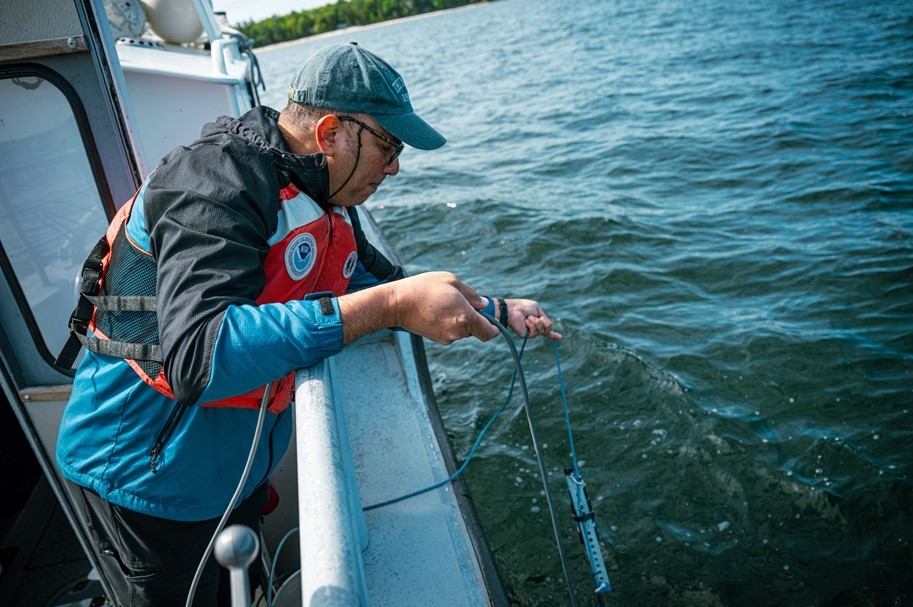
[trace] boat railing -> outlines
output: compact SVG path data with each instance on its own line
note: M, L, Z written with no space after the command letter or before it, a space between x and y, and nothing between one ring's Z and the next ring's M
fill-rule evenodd
M362 551L367 548L367 533L357 483L334 360L330 358L312 367L297 371L295 385L295 410L298 488L302 605L337 605L368 606L367 589Z

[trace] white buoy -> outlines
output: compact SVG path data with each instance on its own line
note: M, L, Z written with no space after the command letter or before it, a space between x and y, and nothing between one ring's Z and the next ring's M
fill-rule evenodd
M191 42L200 37L203 31L203 27L192 0L142 0L148 22L153 31L167 42L178 44Z

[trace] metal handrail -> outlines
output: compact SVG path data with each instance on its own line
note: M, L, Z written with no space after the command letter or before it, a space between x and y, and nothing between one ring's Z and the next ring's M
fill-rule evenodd
M367 546L367 537L338 384L335 379L335 361L328 359L312 367L297 371L295 383L295 412L299 507L299 525L302 605L314 607L351 606L367 607L368 603L362 552Z

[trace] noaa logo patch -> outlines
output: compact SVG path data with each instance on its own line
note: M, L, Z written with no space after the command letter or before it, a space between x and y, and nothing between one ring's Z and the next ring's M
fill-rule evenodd
M343 267L343 277L348 280L352 275L356 267L357 263L357 251L352 251L347 257Z
M300 280L309 274L313 268L317 257L317 247L315 238L310 233L302 233L292 239L288 246L285 253L285 263L289 276L295 280Z

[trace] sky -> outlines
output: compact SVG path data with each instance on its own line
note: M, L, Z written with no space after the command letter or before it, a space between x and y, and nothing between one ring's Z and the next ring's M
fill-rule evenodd
M251 20L256 21L275 15L284 15L297 10L305 10L328 4L334 3L336 0L212 0L212 4L215 11L224 11L230 24L235 24Z

